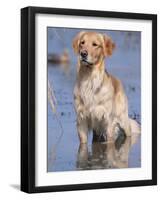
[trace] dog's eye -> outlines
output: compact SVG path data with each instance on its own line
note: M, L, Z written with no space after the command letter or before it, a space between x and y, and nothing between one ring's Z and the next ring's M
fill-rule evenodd
M94 42L91 44L94 46L98 46L98 44Z
M84 43L85 45L85 41L81 41L82 46Z

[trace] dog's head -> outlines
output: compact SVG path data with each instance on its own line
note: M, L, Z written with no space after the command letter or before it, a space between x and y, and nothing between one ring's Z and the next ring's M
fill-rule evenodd
M88 66L92 66L96 65L107 56L111 56L115 45L111 38L107 35L106 35L99 33L93 32L89 32L81 31L83 32L79 32L75 37L73 41L73 46L75 53L79 55L79 58L81 65Z

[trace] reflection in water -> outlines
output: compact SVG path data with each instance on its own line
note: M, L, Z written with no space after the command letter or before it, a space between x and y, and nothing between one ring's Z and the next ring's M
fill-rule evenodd
M130 149L135 142L137 141L138 135L134 135L131 137L127 137L123 134L120 134L115 141L116 142L109 142L105 143L95 142L92 143L91 152L90 151L87 144L80 144L77 157L77 169L80 170L84 169L85 170L96 169L100 169L119 168L128 168L128 158Z

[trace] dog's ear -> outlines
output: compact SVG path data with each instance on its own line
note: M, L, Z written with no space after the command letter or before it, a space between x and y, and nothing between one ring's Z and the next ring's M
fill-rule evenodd
M106 56L111 56L115 47L115 44L111 38L107 35L103 35L104 42L103 47L105 57Z
M80 39L83 35L85 32L86 31L82 31L78 33L73 40L73 44L72 42L73 48L75 53L78 54L79 50L79 47Z

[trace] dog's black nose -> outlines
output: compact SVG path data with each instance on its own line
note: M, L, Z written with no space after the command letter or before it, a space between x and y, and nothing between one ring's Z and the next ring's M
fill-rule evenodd
M86 58L88 54L89 53L85 50L80 53L82 57L82 58Z

